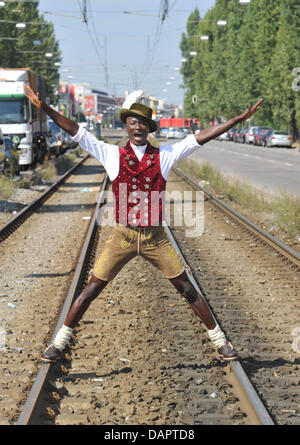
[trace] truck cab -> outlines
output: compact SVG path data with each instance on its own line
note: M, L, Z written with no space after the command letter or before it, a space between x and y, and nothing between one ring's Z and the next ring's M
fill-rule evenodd
M19 164L22 166L30 166L43 161L48 152L47 141L48 134L47 117L45 113L33 106L24 94L24 83L28 84L35 92L39 92L42 100L45 100L45 90L43 81L41 77L33 72L28 68L21 69L0 69L0 123L2 130L4 136L9 136L19 151Z

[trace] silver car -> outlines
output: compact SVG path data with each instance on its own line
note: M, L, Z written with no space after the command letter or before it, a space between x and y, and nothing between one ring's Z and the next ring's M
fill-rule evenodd
M167 138L174 138L175 134L175 129L171 127L170 127L168 132L167 134Z
M175 138L182 139L186 136L183 130L181 129L175 129L174 136Z
M278 146L279 147L291 147L292 145L292 138L289 133L288 131L284 131L274 130L270 135L268 139L267 146L270 147Z
M256 129L260 127L256 126L253 126L251 127L250 127L247 135L246 136L246 143L250 144L252 143L253 145L254 139L254 134Z

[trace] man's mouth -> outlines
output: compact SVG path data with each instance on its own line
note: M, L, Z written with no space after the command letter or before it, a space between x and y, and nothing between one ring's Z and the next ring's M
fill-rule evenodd
M145 136L141 133L136 133L135 132L134 137L137 141L141 141L144 137Z

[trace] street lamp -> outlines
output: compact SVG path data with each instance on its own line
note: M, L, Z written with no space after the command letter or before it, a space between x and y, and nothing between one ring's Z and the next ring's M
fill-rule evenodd
M16 29L17 28L23 29L26 28L26 24L24 23L17 23L16 25Z
M223 20L219 20L217 23L218 26L226 26L227 25L227 21Z
M209 36L205 35L203 35L199 38L204 41L208 41L209 40Z
M239 3L242 4L248 4L252 1L250 0L239 0Z
M49 52L47 53L45 53L45 57L50 58L53 56L53 53Z
M197 54L197 52L195 51L191 51L190 54L192 56L196 56Z

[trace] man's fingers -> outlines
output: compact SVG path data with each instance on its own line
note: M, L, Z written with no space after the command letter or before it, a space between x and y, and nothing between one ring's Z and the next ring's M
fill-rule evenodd
M259 108L263 100L262 97L257 103L255 106L257 108Z

